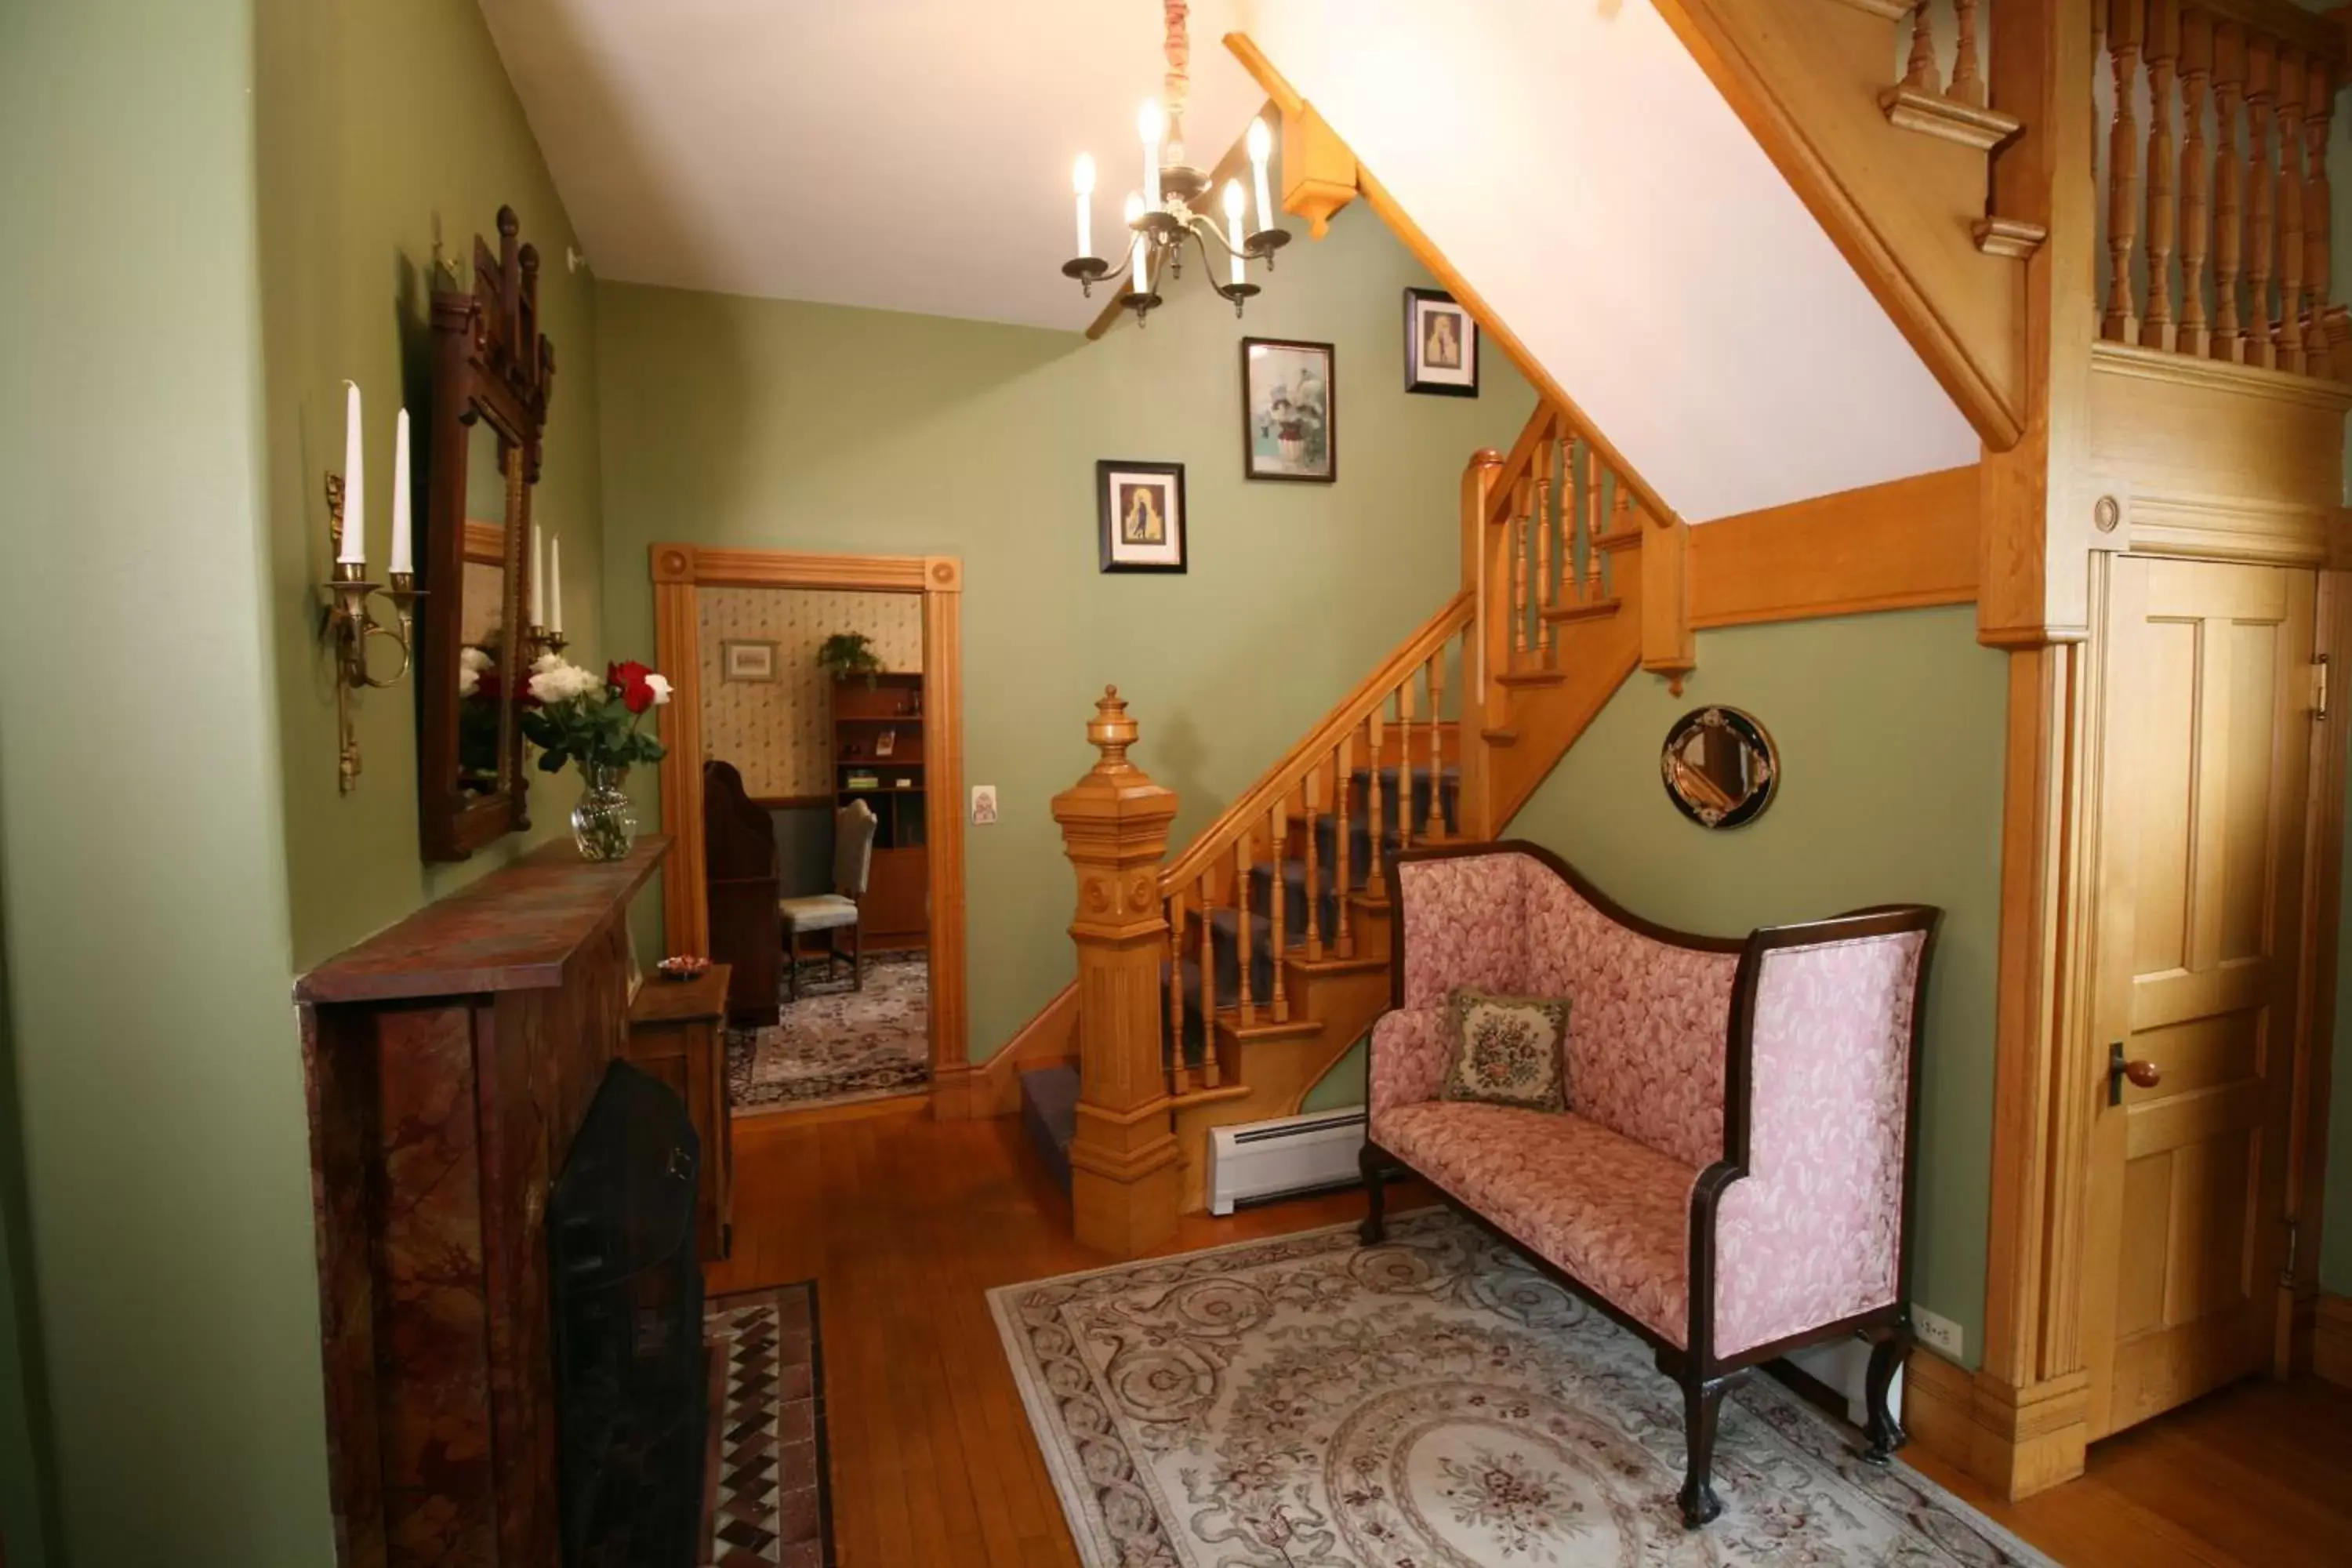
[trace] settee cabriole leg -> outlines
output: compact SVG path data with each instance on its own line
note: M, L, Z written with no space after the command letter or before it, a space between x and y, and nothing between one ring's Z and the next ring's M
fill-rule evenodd
M1683 1521L1687 1529L1698 1529L1719 1516L1722 1508L1711 1487L1711 1468L1721 1401L1733 1379L1716 1378L1684 1384L1686 1432L1686 1479L1678 1498Z
M1907 1435L1891 1411L1889 1397L1895 1376L1906 1362L1914 1339L1907 1326L1896 1326L1874 1342L1866 1375L1867 1424L1865 1428L1866 1447L1863 1458L1871 1464L1885 1465L1907 1441Z
M1385 1238L1384 1202L1387 1164L1369 1141L1360 1151L1360 1166L1368 1193L1369 1205L1367 1216L1359 1229L1360 1240L1365 1246L1380 1245Z

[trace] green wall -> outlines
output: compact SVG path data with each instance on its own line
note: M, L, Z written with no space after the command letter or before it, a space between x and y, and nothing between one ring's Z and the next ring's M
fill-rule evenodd
M2346 909L2339 919L2335 1009L2331 1037L2331 1104L2326 1150L2327 1163L2323 1204L2318 1278L2322 1290L2352 1297L2352 908ZM2352 834L2347 834L2343 846L2342 885L2347 903L2352 903Z
M1696 671L1678 699L1662 679L1636 674L1617 694L1510 825L1507 833L1552 847L1635 913L1687 930L1728 934L1882 901L1923 901L1947 910L1933 959L1923 1085L1915 1291L1920 1303L1963 1326L1969 1364L1980 1357L1991 1118L2005 666L2002 654L1977 646L1971 605L1702 632ZM1668 729L1683 712L1713 702L1751 711L1775 739L1785 766L1781 789L1768 813L1742 829L1711 833L1680 816L1659 784L1657 754Z
M511 855L517 841L450 871L415 858L413 685L362 699L365 773L355 795L336 793L332 689L315 641L315 584L328 563L320 476L341 462L342 378L367 390L374 557L386 552L393 410L428 405L425 298L436 231L459 258L509 201L545 255L545 322L560 351L541 516L562 530L582 657L600 658L601 536L592 283L562 268L569 226L472 0L80 0L0 7L0 195L21 237L5 258L10 349L0 370L0 462L11 478L9 526L0 532L0 649L25 676L0 686L0 851L14 1095L0 1094L0 1502L12 1566L165 1562L198 1568L314 1568L331 1560L305 1119L290 984L293 973ZM539 835L561 831L572 784L540 790Z
M1293 245L1244 323L1189 275L1141 331L1128 324L1092 344L1069 332L608 284L599 292L609 616L613 647L648 657L654 642L646 546L656 541L824 552L959 554L964 561L967 783L999 786L1003 820L969 832L971 1043L975 1058L993 1053L1071 977L1071 887L1048 802L1094 761L1082 731L1105 683L1117 682L1142 729L1138 761L1180 795L1179 844L1259 774L1452 593L1458 579L1458 478L1475 447L1509 445L1533 408L1533 394L1496 353L1485 355L1481 399L1411 396L1402 391L1402 289L1430 280L1373 216L1359 208L1341 214L1325 242ZM1339 481L1329 487L1242 479L1239 340L1246 334L1336 342ZM1192 561L1187 575L1098 574L1093 464L1105 458L1186 463ZM635 785L650 819L656 793L649 776Z

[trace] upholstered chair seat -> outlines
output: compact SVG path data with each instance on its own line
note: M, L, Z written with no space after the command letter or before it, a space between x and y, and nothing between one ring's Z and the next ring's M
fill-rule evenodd
M855 989L863 989L861 902L866 891L879 820L864 800L854 800L835 812L833 892L782 899L778 902L789 997L797 1001L799 940L803 933L826 933L825 955L828 976L842 952L837 933L846 931L852 939L847 957L852 965Z
M859 907L854 900L838 895L826 894L779 900L779 915L787 926L798 931L812 931L855 926L859 919Z

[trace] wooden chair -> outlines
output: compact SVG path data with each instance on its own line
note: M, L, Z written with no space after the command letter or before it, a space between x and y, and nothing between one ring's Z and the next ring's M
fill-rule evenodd
M727 1006L730 1022L776 1023L779 1002L778 962L782 939L778 906L780 875L774 829L770 814L749 798L738 770L730 763L706 762L703 772L707 901L711 959L732 967Z
M835 812L833 893L780 900L777 905L782 928L788 997L797 1001L797 969L802 932L824 932L828 980L841 952L838 936L845 930L850 935L855 989L863 991L861 902L866 892L878 820L865 801L854 801Z

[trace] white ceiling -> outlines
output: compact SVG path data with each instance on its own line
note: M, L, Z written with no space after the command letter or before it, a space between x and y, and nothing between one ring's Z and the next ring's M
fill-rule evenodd
M1097 311L1058 270L1076 244L1069 170L1079 151L1092 152L1101 171L1092 213L1098 254L1113 242L1125 194L1141 179L1136 108L1162 80L1160 0L479 0L499 48L597 276L608 279L1071 328L1084 327ZM1189 161L1212 167L1265 100L1219 40L1232 24L1232 0L1197 0L1192 6Z

